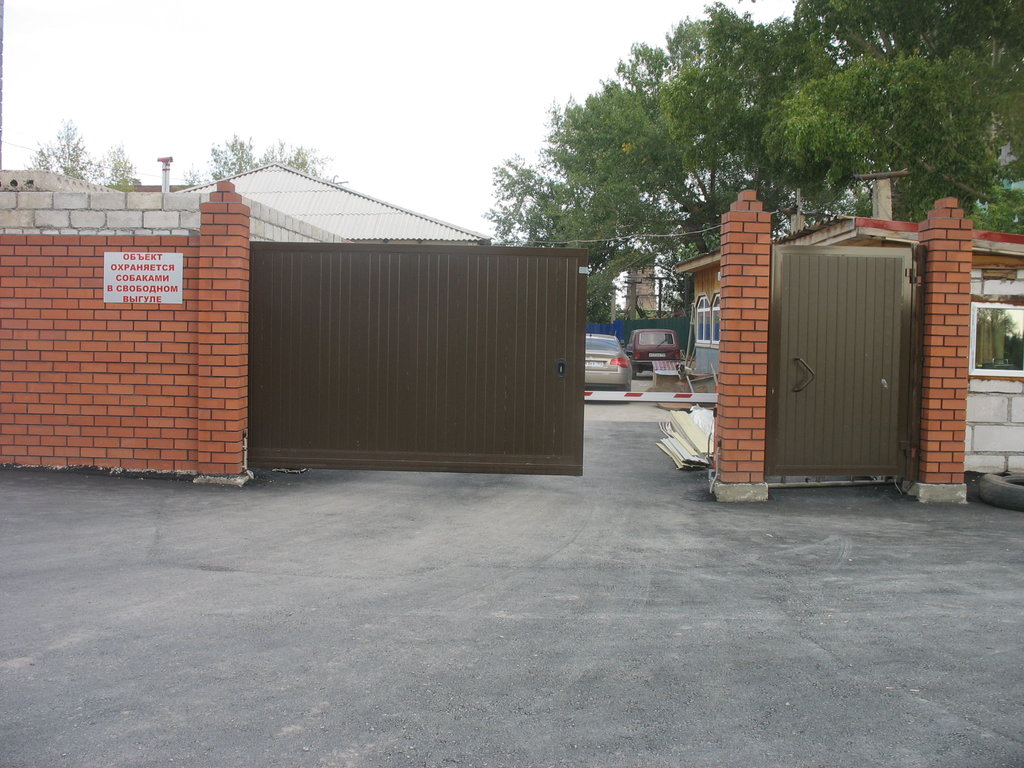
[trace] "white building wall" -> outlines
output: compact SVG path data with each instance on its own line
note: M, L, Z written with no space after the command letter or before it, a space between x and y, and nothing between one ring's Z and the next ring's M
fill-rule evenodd
M967 405L967 422L965 470L980 472L1024 472L1024 378L971 377ZM972 296L974 301L995 302L1024 302L1024 269L1017 270L1015 279L1004 274L995 280L983 269L973 269L972 274Z

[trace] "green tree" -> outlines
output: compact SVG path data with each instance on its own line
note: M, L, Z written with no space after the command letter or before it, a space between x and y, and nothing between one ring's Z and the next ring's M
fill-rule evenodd
M660 259L671 258L685 243L702 239L701 228L691 213L693 193L682 169L680 148L672 138L659 104L660 90L673 65L666 51L646 46L635 46L630 59L620 63L615 76L581 104L573 102L552 110L548 138L537 164L531 165L516 157L494 170L496 206L486 215L494 224L498 241L550 245L578 245L587 249L592 272L588 284L588 315L592 321L607 320L618 274L627 269L651 267Z
M303 146L293 146L279 140L265 150L260 160L260 164L280 163L311 176L322 178L326 175L331 159L317 150Z
M101 163L103 176L103 184L109 187L123 191L129 191L141 183L137 175L137 170L135 166L126 154L123 144L119 144L111 149L105 154Z
M242 139L236 134L220 146L214 145L210 151L209 171L211 178L215 181L240 174L258 167L252 139Z
M754 188L769 210L785 210L800 191L818 218L863 211L866 190L853 174L910 168L911 175L896 184L895 215L913 220L922 218L938 197L955 196L989 222L1009 229L1019 219L1016 194L1000 192L1000 182L1024 180L1024 160L1007 161L1006 148L1024 148L1024 4L1016 0L861 0L798 0L794 18L760 24L719 4L708 7L705 18L679 24L663 49L637 45L612 79L584 101L553 109L547 141L536 164L514 158L495 170L495 207L488 213L500 241L585 245L590 254L592 308L604 308L616 276L627 268L659 265L666 271L692 247L703 252L715 246L719 218L742 188Z
M1024 146L1022 118L1024 87L1024 5L1014 0L909 0L900 4L882 0L798 0L794 28L826 55L829 65L813 73L777 106L766 132L767 145L792 167L792 182L806 184L822 179L839 186L853 173L910 168L911 175L899 183L895 206L898 217L913 219L922 218L936 198L953 195L970 208L976 200L984 200L1002 172L998 157L1004 145Z
M548 138L537 164L530 166L517 157L495 170L495 206L488 215L502 242L582 243L588 249L591 268L591 319L609 306L615 278L626 269L660 267L666 275L686 255L715 247L720 216L742 188L755 187L771 207L792 199L781 164L773 164L761 136L772 101L793 90L792 74L805 65L805 56L796 56L787 25L762 26L716 5L708 20L685 22L676 29L664 49L638 45L616 71L616 76L581 104L572 102L552 112Z
M208 182L209 180L203 173L193 166L186 172L183 178L183 182L184 186L189 187L199 186Z
M44 145L39 146L30 163L30 168L57 173L91 182L99 182L103 176L102 165L92 157L86 148L84 140L75 124L70 120L65 120L60 128L54 141Z
M726 210L743 188L754 189L769 210L779 209L792 199L795 188L789 166L766 142L766 132L778 104L796 91L809 74L822 66L823 58L787 18L767 24L755 23L749 15L739 15L719 4L707 8L707 19L678 26L668 46L679 66L662 93L661 105L682 155L682 165L691 180L702 224L711 225ZM803 192L833 206L843 195L821 180L803 178Z
M211 149L209 167L209 172L211 180L218 180L240 174L271 163L280 163L312 176L320 178L325 176L330 159L317 150L300 145L294 146L279 140L266 149L262 154L257 154L252 138L244 139L236 134L219 146L215 145Z
M999 187L990 194L985 201L978 205L973 215L974 226L978 229L1001 232L1024 234L1024 189L1011 189Z

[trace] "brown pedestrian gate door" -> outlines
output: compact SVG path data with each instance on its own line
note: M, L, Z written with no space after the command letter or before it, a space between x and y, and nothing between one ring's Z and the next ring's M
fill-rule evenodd
M560 474L582 474L583 409L582 382L587 256L582 250L454 246L253 243L251 260L249 425L248 458L250 466Z
M910 427L912 300L912 252L910 248L779 246L773 253L769 337L769 383L766 473L769 477L802 476L905 476Z

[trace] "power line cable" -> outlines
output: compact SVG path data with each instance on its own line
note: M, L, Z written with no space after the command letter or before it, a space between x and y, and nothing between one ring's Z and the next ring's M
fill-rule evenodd
M722 225L718 224L704 229L685 232L664 234L646 233L629 234L605 238L590 239L568 238L557 240L542 241L538 240L530 241L518 241L511 244L522 246L545 245L566 245L571 243L586 244L607 243L642 238L671 238L688 237L702 234L720 229Z

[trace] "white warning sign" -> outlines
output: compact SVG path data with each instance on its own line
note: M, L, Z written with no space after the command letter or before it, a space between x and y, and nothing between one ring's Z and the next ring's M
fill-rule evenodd
M104 252L104 303L175 304L183 303L183 254L160 252Z

